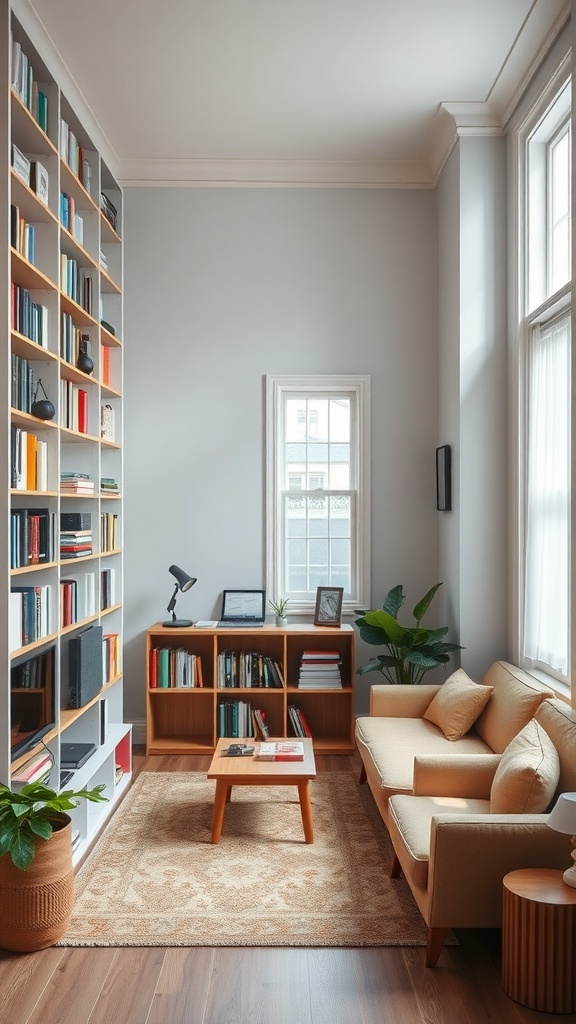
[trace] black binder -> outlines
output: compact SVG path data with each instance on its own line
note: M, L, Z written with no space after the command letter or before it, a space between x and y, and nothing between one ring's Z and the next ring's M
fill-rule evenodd
M102 627L94 625L86 629L70 639L69 644L69 708L81 708L101 691L103 684L103 657L102 653L103 633Z

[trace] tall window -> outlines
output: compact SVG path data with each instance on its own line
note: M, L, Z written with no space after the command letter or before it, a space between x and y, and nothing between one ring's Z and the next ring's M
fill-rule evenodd
M267 381L267 587L270 595L289 598L291 612L310 611L314 606L317 586L338 586L344 589L343 611L351 611L369 599L369 508L368 485L369 455L369 377L342 377L270 376Z
M520 330L520 481L519 533L520 657L524 664L542 669L567 682L569 675L569 646L570 573L569 568L570 509L571 299L571 175L570 82L566 82L551 96L543 97L539 109L533 110L523 133L520 155L526 189L520 250L525 254L525 288Z

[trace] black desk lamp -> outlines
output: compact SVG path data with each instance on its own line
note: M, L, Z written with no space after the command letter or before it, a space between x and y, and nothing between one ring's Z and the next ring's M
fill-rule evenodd
M189 590L198 580L190 576L182 570L177 565L170 565L169 571L177 581L175 587L173 594L167 607L167 611L172 614L172 619L161 623L165 627L188 627L193 625L192 620L177 619L174 610L178 591L185 592Z

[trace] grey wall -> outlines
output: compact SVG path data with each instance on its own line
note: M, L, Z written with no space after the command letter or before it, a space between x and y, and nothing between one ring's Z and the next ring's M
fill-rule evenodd
M390 586L404 583L410 608L438 578L438 521L434 493L434 451L438 429L438 307L436 197L432 191L301 189L127 189L125 193L125 637L126 716L133 721L144 718L144 631L163 617L172 588L167 566L174 561L199 579L195 588L179 598L177 609L183 617L202 618L215 615L222 587L262 585L264 572L264 373L369 373L372 377L372 605L379 605ZM366 708L368 685L379 677L367 677L358 687L358 711ZM373 651L358 651L361 662Z
M440 442L453 444L453 512L441 513L440 532L441 574L449 583L449 620L465 649L460 657L463 667L478 681L495 658L508 657L507 490L507 456L506 183L504 138L461 138L448 161L438 190L440 257L439 321L440 325Z

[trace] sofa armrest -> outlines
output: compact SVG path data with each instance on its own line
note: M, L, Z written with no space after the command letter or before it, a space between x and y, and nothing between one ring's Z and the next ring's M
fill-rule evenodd
M450 756L440 755L416 756L414 760L414 776L413 793L420 796L463 797L479 799L489 799L493 778L501 758L500 754L472 754L468 755L456 753Z
M441 684L407 685L377 684L370 687L370 716L406 718L420 718L439 689Z
M507 873L520 868L537 867L564 869L570 864L570 838L547 827L548 815L460 815L456 814L434 815L431 822L430 857L428 880L428 923L430 927L500 927L502 916L502 880Z

